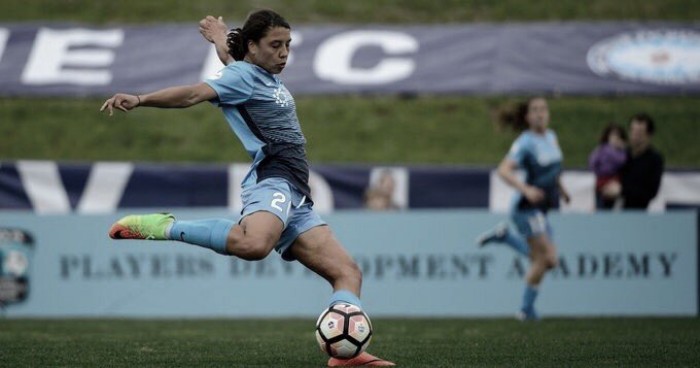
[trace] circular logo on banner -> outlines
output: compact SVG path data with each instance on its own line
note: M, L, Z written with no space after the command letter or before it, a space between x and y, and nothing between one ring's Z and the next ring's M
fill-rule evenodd
M595 73L604 77L615 77L626 80L649 83L671 85L680 85L700 82L700 33L695 31L665 30L646 30L625 33L600 41L590 48L587 55L587 62L590 69Z
M30 278L29 270L34 251L33 238L31 234L20 229L0 227L0 309L10 304L18 303L23 301L28 297Z

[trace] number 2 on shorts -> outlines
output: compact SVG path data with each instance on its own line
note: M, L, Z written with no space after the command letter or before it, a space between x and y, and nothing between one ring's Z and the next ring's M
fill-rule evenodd
M271 207L276 209L282 212L283 208L278 204L282 204L286 201L286 197L283 193L279 192L275 192L272 197L273 197L272 201L271 202Z

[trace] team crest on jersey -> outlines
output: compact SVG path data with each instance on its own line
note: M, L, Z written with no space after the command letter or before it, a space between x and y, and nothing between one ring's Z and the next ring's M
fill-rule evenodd
M276 103L281 107L288 107L292 101L292 97L288 91L282 86L277 87L279 88L274 89L273 95L272 95L275 100Z

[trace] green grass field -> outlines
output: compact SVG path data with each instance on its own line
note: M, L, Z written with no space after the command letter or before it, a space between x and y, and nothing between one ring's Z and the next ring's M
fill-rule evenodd
M700 363L700 319L552 319L533 324L501 319L378 319L374 320L375 336L368 351L397 363L401 367L691 367ZM323 367L327 358L317 347L313 334L313 321L304 319L280 320L88 320L0 320L0 363L4 367Z
M308 153L312 164L364 162L368 163L494 165L503 157L514 137L514 132L500 130L490 115L502 104L515 99L448 96L404 99L390 96L371 98L337 96L333 97L305 97L297 99L298 114L308 141ZM198 162L248 162L248 158L218 110L207 104L183 110L138 109L128 114L117 113L113 118L97 113L102 100L1 99L0 107L0 156L4 159L42 159L70 161L116 160ZM586 167L588 155L595 145L602 127L612 120L624 124L630 115L639 111L647 111L657 119L658 131L655 143L665 155L669 167L700 167L700 146L696 141L700 134L700 105L694 97L653 98L644 97L597 98L593 97L551 98L552 126L559 135L567 167Z

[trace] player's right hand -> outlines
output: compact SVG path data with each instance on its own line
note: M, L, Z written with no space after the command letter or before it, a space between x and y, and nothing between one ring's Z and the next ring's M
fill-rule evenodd
M100 113L106 109L109 111L109 116L112 116L114 108L118 109L124 112L131 110L139 105L140 100L138 96L134 95L124 94L119 93L106 100L100 109Z
M199 21L199 31L208 42L215 43L216 38L221 38L225 41L228 28L224 22L222 17L215 18L214 16L209 15Z
M539 188L532 186L526 186L524 191L523 194L528 201L532 204L536 204L544 200L545 196L544 192Z

